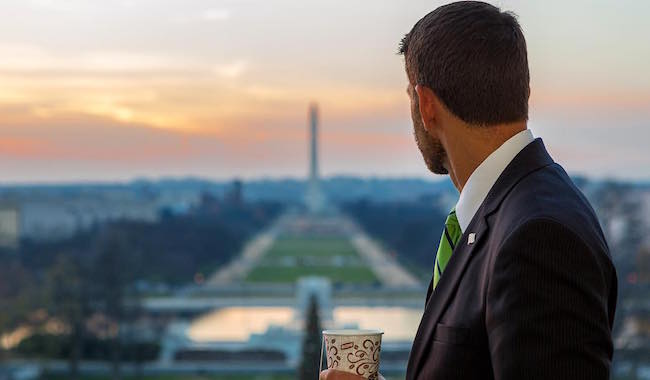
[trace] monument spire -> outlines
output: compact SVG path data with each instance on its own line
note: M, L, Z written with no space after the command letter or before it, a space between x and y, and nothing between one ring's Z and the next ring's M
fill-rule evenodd
M306 197L306 202L310 212L317 213L323 210L324 206L324 199L320 187L320 183L318 161L318 107L316 103L311 103L309 107L309 124L310 146L310 160L308 186Z
M316 104L312 103L309 109L310 131L310 140L311 144L310 157L310 173L309 178L310 182L318 182L319 178L318 163L318 108Z

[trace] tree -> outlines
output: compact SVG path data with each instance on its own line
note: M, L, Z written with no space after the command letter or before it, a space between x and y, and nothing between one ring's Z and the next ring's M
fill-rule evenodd
M319 364L322 360L321 355L322 334L318 312L318 304L315 295L311 295L310 299L308 311L305 318L305 325L302 349L302 359L299 367L298 380L311 380L318 379L319 375ZM327 368L324 363L322 368Z
M641 246L637 254L636 265L639 281L643 284L650 284L650 246Z
M16 328L24 325L30 313L36 308L40 306L40 291L35 284L35 280L33 274L21 264L17 257L11 252L0 252L0 289L0 335L11 332ZM6 352L3 346L0 346L0 362L5 359Z
M69 328L71 349L69 360L69 378L75 380L79 375L78 366L82 356L85 333L85 322L90 313L89 284L86 276L86 272L79 263L74 261L68 255L60 254L53 265L46 273L46 291L49 295L52 315L59 319Z
M130 252L127 232L116 226L109 225L99 236L97 242L97 255L94 267L97 295L96 299L99 303L104 314L108 320L112 322L107 335L110 337L110 358L112 365L112 379L117 380L121 379L121 359L122 353L121 328L126 316L127 289L132 279L133 264L129 262Z

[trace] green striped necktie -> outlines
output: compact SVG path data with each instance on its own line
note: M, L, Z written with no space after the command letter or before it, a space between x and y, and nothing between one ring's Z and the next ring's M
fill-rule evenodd
M433 281L433 288L435 289L456 245L462 234L462 232L458 221L454 207L449 214L445 222L445 226L440 241L437 253L435 263Z

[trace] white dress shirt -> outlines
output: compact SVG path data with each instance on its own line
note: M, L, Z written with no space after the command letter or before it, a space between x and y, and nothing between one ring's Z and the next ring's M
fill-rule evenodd
M485 199L488 193L500 175L516 155L526 146L535 139L530 129L527 129L514 135L488 156L471 174L461 192L455 208L457 218L462 232L465 232L475 214Z

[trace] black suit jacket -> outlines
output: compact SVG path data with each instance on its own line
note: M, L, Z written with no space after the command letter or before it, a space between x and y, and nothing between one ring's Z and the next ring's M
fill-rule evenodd
M607 245L596 216L587 200L572 182L562 167L553 161L539 137L523 149L501 174L460 239L435 290L430 285L424 312L409 358L406 379L492 379L507 380L608 379L613 349L611 332L617 296L617 281ZM470 244L468 238L472 232L476 240Z

